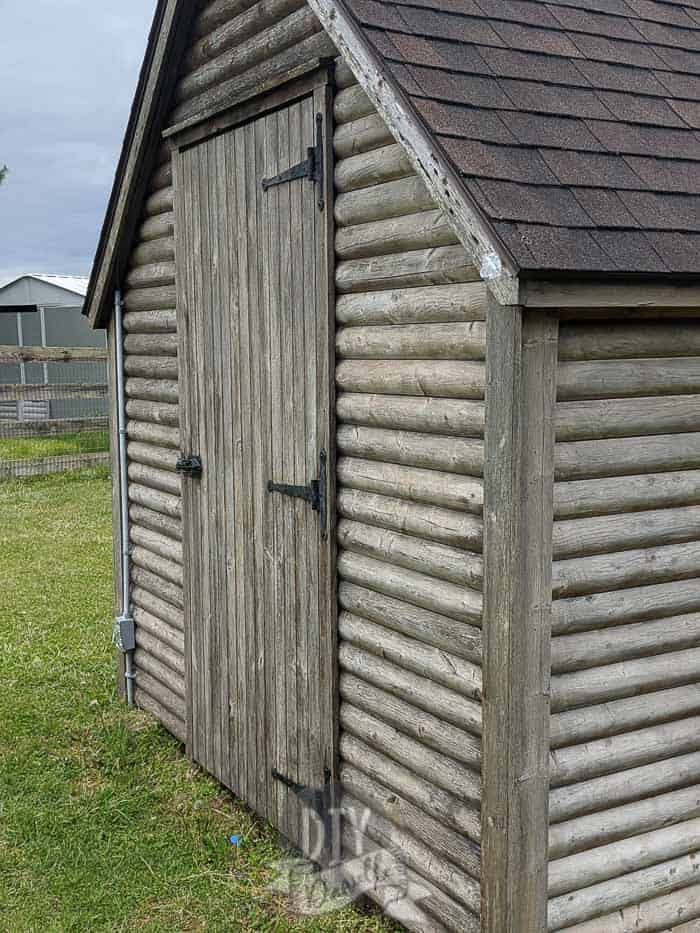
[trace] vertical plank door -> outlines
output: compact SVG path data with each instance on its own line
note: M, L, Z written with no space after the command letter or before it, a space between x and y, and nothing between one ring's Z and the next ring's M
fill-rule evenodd
M320 478L322 452L330 452L330 346L325 215L319 208L320 186L308 177L295 177L270 186L261 183L304 161L317 141L317 113L325 98L318 92L178 153L175 166L183 453L200 455L203 466L201 478L183 477L183 505L187 655L188 737L190 755L296 843L301 843L308 817L292 784L320 788L334 767L333 614L330 518L325 534L319 511L297 493L269 489L269 483L303 488Z

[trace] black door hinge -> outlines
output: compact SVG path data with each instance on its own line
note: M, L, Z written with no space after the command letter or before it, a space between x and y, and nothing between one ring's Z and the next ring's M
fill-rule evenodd
M319 456L319 478L304 486L268 481L267 488L268 492L280 493L291 497L300 498L309 503L314 511L319 513L321 535L325 540L327 532L327 468L327 455L325 450L321 450Z
M323 189L324 173L323 128L323 116L319 112L316 116L316 142L314 146L307 148L307 158L275 176L263 178L261 183L263 190L267 190L271 187L289 182L296 179L305 178L311 179L319 187L318 210L324 210L324 193Z
M176 461L176 473L193 478L200 478L202 474L202 462L201 457L194 455L187 457L184 455Z

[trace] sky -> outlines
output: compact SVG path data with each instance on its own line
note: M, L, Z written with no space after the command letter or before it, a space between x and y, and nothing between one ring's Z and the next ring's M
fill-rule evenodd
M89 274L113 179L156 0L0 0L0 166L7 164L10 172L0 188L0 285L26 272Z

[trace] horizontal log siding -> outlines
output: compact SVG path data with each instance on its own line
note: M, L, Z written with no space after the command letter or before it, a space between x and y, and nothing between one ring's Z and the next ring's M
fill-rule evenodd
M549 929L594 933L670 929L700 916L697 882L700 871L700 505L700 441L697 392L700 381L700 323L680 320L672 322L562 323L560 330L554 528L549 904Z
M155 715L179 740L186 740L185 703L181 518L180 482L174 470L179 448L178 389L172 175L169 150L160 151L143 211L143 222L134 240L129 269L123 281L125 309L124 327L129 475L129 495L132 601L137 630L135 659L137 704Z
M174 91L174 105L169 121L172 126L232 106L253 95L268 81L278 79L302 65L335 54L333 44L304 0L227 0L216 0L206 4L194 24L195 36L186 54L183 71Z
M166 146L160 150L144 202L141 222L134 240L128 271L124 277L127 420L129 467L129 491L135 615L138 627L136 660L138 704L156 715L171 732L184 741L187 735L184 715L184 640L182 634L182 548L180 480L173 471L180 447L175 278L174 197L170 152ZM304 63L335 52L304 0L217 0L204 4L196 19L166 127L234 103L255 91L268 77L278 77Z
M432 893L416 907L431 918L427 926L403 915L409 928L478 931L480 847L482 492L484 411L485 293L445 217L439 212L374 109L344 68L341 72L335 107L336 240L339 605L342 779L348 815L365 806L373 813L365 829L365 850L395 842L411 875Z

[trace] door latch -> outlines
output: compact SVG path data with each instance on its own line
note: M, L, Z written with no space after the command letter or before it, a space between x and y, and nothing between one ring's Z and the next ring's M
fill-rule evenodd
M271 770L271 774L272 778L278 781L297 795L303 794L302 793L307 790L306 785L296 782L288 776L281 773L278 769L273 767Z
M318 210L324 210L324 195L323 191L324 169L323 134L323 116L319 112L316 116L316 141L314 146L307 148L307 158L293 166L274 176L262 179L261 185L264 191L274 186L283 184L299 178L309 178L319 187Z
M314 511L319 513L321 536L325 540L327 532L327 455L325 450L321 450L319 456L319 478L305 486L274 482L270 480L267 485L268 492L274 492L301 499L309 503Z
M202 474L202 461L200 456L194 455L187 457L184 455L176 461L176 473L192 478L200 478Z

